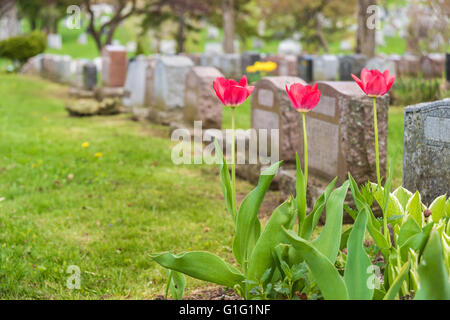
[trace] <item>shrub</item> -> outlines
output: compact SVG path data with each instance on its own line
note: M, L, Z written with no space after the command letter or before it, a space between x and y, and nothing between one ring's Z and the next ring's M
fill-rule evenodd
M45 34L39 31L34 31L32 33L9 38L0 42L0 57L6 58L18 63L23 64L30 58L45 51L46 47L46 38Z

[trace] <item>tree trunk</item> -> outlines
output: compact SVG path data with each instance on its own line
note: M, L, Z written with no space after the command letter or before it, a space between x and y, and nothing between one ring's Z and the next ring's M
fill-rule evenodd
M184 52L185 32L185 12L184 8L182 9L181 10L179 16L179 21L177 42L177 52L178 54Z
M234 53L234 43L235 23L234 4L234 0L222 0L223 22L224 39L223 44L223 48L225 53Z
M357 39L357 43L356 52L361 53L365 55L370 58L374 56L376 47L375 44L376 20L374 14L375 16L376 11L370 10L367 9L371 6L377 5L377 0L358 0L358 20Z
M328 53L329 51L329 47L326 39L323 33L323 28L322 30L324 16L322 12L318 12L316 16L317 26L316 33L317 31L317 36L319 39L320 43L323 48L325 53Z

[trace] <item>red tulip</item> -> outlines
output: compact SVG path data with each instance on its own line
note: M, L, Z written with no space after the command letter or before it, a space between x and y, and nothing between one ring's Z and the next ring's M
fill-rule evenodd
M388 69L382 73L377 70L369 70L366 68L364 68L361 73L361 79L357 78L354 74L350 74L356 82L361 88L365 94L371 97L379 97L385 95L389 91L393 84L395 80L395 76L390 76Z
M215 91L217 96L224 105L231 107L236 107L242 104L250 95L254 89L254 86L248 86L248 84L246 76L243 76L239 82L239 83L232 79L226 79L222 77L217 78L213 83L213 87Z
M302 112L307 112L312 110L317 105L319 101L321 96L321 92L317 88L317 83L312 86L307 85L305 86L299 83L294 83L289 90L286 84L286 90L288 94L290 100L293 106L297 111Z

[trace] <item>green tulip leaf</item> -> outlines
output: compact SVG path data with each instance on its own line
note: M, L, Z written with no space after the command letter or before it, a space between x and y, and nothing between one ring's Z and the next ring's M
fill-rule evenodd
M237 262L243 266L245 266L260 235L260 223L257 217L261 204L268 189L282 162L279 162L272 165L261 174L258 184L243 200L238 211L236 222L236 232L233 244L233 252Z
M410 191L400 186L393 192L393 194L397 199L401 205L404 211L405 209L406 211L406 206L409 200L413 195Z
M345 267L344 278L348 291L349 299L354 300L371 300L375 290L368 284L369 277L373 277L373 272L368 272L369 268L371 265L371 261L364 248L364 238L368 216L366 211L364 208L358 215L348 239L347 250L348 251L347 258L347 262Z
M408 262L404 264L397 275L393 280L389 289L383 299L384 300L394 300L395 298L398 294L401 288L403 281L407 278L410 268L410 263L408 260Z
M326 222L319 236L312 241L313 245L333 263L336 261L340 246L341 234L343 219L343 209L344 201L349 187L349 183L347 180L343 185L332 192L326 204Z
M299 252L306 262L323 296L327 300L348 300L348 292L344 281L332 262L313 245L309 242L299 237L293 231L284 230L289 239L290 244Z
M437 222L442 218L445 216L446 196L447 195L443 195L438 197L433 201L429 207L432 213L432 218L433 222Z
M424 223L424 218L422 209L422 205L419 192L417 190L416 193L411 197L406 206L406 213L407 217L412 217L417 223L420 227L422 227Z
M175 255L168 252L150 255L151 258L165 268L176 271L197 279L222 285L227 286L232 288L245 280L244 276L235 268L215 255L207 252L193 251L195 252L186 252Z
M234 208L233 203L234 201L232 193L232 188L231 184L229 171L227 165L226 160L222 153L221 149L216 139L215 138L214 144L215 142L215 148L218 161L219 165L219 170L222 189L227 210L230 214L234 222L236 218L236 212L232 209Z
M415 297L416 300L450 300L450 280L448 272L445 266L442 243L439 234L435 229L431 233L419 263L418 271L419 279L419 287Z

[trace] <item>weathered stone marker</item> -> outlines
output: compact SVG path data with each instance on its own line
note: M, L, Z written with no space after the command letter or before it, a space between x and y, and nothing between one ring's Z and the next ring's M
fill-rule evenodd
M259 53L255 52L246 52L242 54L241 59L241 70L242 74L246 74L247 72L246 70L247 66L255 65L254 64L254 63L261 60L261 56Z
M422 74L424 78L428 79L435 78L441 78L443 73L445 69L445 56L440 54L429 54L422 57L420 62Z
M387 69L389 71L390 75L395 75L397 74L396 69L396 65L394 61L390 59L382 57L374 57L368 61L365 67L370 70L374 69L383 72Z
M450 99L444 99L444 100L410 106L405 108L404 131L403 172L403 186L412 192L419 191L425 204L429 204L438 196L445 194L450 194Z
M319 103L311 112L307 113L307 125L309 168L311 175L330 181L336 176L341 184L346 178L349 171L359 184L369 181L376 181L376 166L373 124L372 99L366 96L355 82L318 82L318 87L322 95ZM378 126L381 173L385 173L386 166L388 103L390 97L377 98L377 106ZM303 134L299 131L300 143L299 156L303 157Z
M222 124L222 112L223 108L213 89L213 81L218 77L223 77L222 73L214 67L204 67L198 66L192 68L188 73L186 77L185 84L184 109L184 121L193 126L193 121L202 121L202 127L206 129L215 128L221 128Z
M96 65L92 62L90 62L83 65L83 85L84 89L89 90L93 90L97 85L97 69Z
M338 78L339 70L339 60L337 56L331 55L326 55L318 56L314 61L313 73L313 77L314 81L334 81Z
M295 83L301 83L305 85L305 81L297 77L286 77L281 76L277 77L267 77L260 80L257 84L252 95L251 106L252 110L251 119L252 128L257 130L262 129L266 129L268 138L270 142L271 129L275 129L279 130L279 140L276 142L279 153L280 160L291 161L295 161L295 153L299 151L300 143L300 138L299 134L300 128L300 114L292 107L285 89L286 84L289 86ZM266 151L269 152L270 148Z
M132 108L133 113L136 115L142 111L140 109L144 106L145 102L146 78L146 71L148 60L145 56L139 54L129 65L126 81L124 87L129 96L123 99L124 105L125 107Z
M297 62L298 68L298 76L303 79L308 83L313 81L313 74L314 60L314 56L310 55L304 55L298 57L298 64Z
M153 90L154 101L149 114L151 120L168 125L173 120L180 120L182 117L182 112L175 112L184 106L185 78L187 74L194 65L192 61L188 58L183 56L163 56L156 59L153 76L154 92Z
M339 58L339 67L340 81L352 81L351 73L359 77L362 70L367 62L367 56L360 54L356 54L349 56L343 56Z
M108 45L103 49L102 56L102 77L103 85L109 87L123 87L125 83L127 71L127 53L125 48L121 46L113 45Z
M281 76L290 76L294 77L298 75L297 57L293 55L284 55L286 56L281 56L278 67L278 75Z

